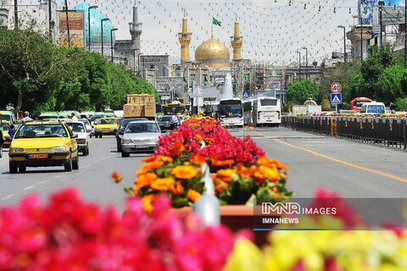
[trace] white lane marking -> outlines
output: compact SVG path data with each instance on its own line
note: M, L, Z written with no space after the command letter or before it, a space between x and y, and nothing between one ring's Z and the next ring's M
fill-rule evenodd
M15 194L11 194L7 196L2 198L1 200L6 200L12 198L14 195L15 197Z
M44 184L49 182L46 180L44 181L42 181L37 184Z
M57 179L61 177L61 175L58 175L53 178L56 179Z
M23 189L24 191L29 190L35 188L35 186L29 186L27 187L26 187Z

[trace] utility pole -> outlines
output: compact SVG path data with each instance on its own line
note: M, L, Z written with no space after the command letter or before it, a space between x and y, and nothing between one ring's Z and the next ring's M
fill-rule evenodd
M385 3L383 1L379 1L378 3L379 7L379 16L380 32L380 48L383 44L383 28L382 19L383 7Z
M65 9L66 17L67 33L68 47L71 47L70 34L69 19L69 14L67 0L65 0Z
M308 64L308 49L307 47L303 47L301 48L306 50L306 79L309 79L309 75Z
M296 52L299 54L298 70L299 76L299 81L301 81L301 52L299 51Z
M51 43L53 40L52 35L53 31L52 18L52 0L48 0L48 15L49 31L49 39Z
M362 21L360 25L361 30L360 32L361 48L361 60L363 60L363 26Z
M18 4L17 0L14 0L14 28L17 29L19 28L18 23Z

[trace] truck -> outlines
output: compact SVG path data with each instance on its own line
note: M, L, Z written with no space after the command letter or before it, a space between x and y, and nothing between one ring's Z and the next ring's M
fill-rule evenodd
M131 94L127 96L127 102L123 108L123 118L140 118L155 119L156 113L155 100L153 95L149 94Z

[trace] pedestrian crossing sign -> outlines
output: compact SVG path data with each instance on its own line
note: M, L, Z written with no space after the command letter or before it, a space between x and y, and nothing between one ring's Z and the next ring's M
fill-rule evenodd
M249 91L248 91L244 91L243 94L243 98L247 99L248 97L249 99L250 93Z
M341 104L342 100L342 96L341 93L331 93L331 103L332 105Z

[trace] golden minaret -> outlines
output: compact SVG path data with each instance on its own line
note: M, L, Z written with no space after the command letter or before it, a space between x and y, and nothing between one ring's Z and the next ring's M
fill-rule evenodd
M188 62L189 60L189 46L191 39L191 37L192 33L188 33L187 28L187 20L185 12L184 11L184 15L182 25L182 32L180 33L178 33L179 41L181 45L181 63Z
M243 42L243 37L239 35L239 23L236 16L234 30L234 36L231 36L231 42L233 50L233 60L238 61L236 60L241 60L241 50Z

